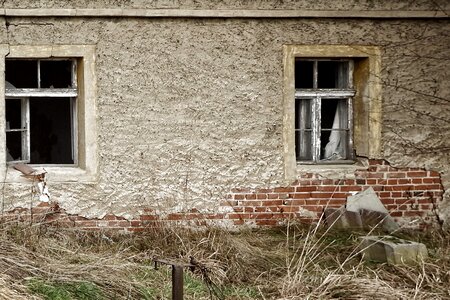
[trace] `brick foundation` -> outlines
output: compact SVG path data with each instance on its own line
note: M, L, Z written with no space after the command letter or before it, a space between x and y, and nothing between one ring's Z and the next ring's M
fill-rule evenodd
M145 231L147 228L160 226L167 223L175 224L205 225L223 222L227 225L239 225L274 226L284 224L288 220L293 220L299 222L313 222L319 220L321 213L325 207L339 207L345 204L346 198L354 192L358 192L370 187L374 189L382 202L396 220L404 222L418 220L415 226L430 224L437 221L435 211L444 194L439 172L414 168L395 168L382 160L370 160L368 169L355 171L353 179L330 179L324 178L319 174L305 173L296 181L289 186L251 190L246 188L236 188L231 191L220 205L222 213L201 213L194 208L187 212L157 215L151 209L137 219L129 220L112 215L108 215L101 219L88 219L80 216L68 215L55 204L42 203L31 210L22 208L18 208L2 215L2 221L15 222L47 223L55 226L72 227L88 230L121 230L133 232Z

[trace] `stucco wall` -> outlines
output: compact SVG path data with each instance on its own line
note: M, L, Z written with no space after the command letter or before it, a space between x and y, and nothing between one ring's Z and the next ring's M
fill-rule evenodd
M96 46L97 108L99 174L97 183L50 183L53 200L70 213L91 217L101 217L108 213L130 217L138 215L147 207L159 212L183 211L194 207L201 211L218 211L220 201L234 187L262 188L284 185L282 129L283 68L281 47L285 44L312 44L376 45L382 48L383 116L383 140L384 158L396 167L419 167L442 172L444 187L450 189L450 124L450 94L448 62L450 24L446 20L253 19L194 19L72 18L3 18L0 42L13 45L87 44ZM25 184L7 184L4 189L4 210L29 206L30 186ZM152 1L147 4L136 1L121 1L125 6L198 6L197 2L183 5L175 1ZM40 1L47 7L73 6L71 1ZM303 7L304 2L278 2L273 6L284 7L293 4ZM22 1L5 1L6 7L21 7ZM226 5L248 6L247 1L231 2ZM360 3L363 8L378 4L368 1ZM212 2L207 7L221 7L222 2ZM428 0L416 4L426 10ZM117 1L107 1L106 6L115 6ZM322 4L319 0L314 7L320 9Z
M344 10L360 9L361 10L389 10L393 9L406 10L424 10L449 9L450 4L445 0L440 0L430 1L426 0L410 1L405 0L401 1L379 0L359 0L349 1L345 0L333 1L332 6L328 0L319 0L315 1L307 0L204 0L74 0L43 0L35 1L13 0L5 0L3 6L6 8L119 8L156 8L199 9L291 9Z

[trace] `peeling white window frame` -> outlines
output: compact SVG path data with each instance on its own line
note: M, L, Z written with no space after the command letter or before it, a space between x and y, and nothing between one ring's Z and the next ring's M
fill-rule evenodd
M22 141L21 150L22 156L20 160L7 161L7 164L24 163L30 163L31 154L30 149L30 97L66 98L70 99L71 134L71 156L74 164L39 164L39 166L78 166L78 141L77 118L78 79L77 76L77 59L71 58L51 58L47 59L30 59L37 61L37 88L5 88L5 100L14 99L21 99L21 129L10 129L6 128L6 132L22 131ZM55 61L59 61L63 60L67 61L71 61L72 65L71 72L71 84L72 88L41 88L41 62L50 60Z
M96 58L94 45L12 45L0 44L0 118L5 119L6 88L5 83L5 58L28 59L47 59L56 58L77 60L77 92L76 111L74 120L77 124L76 129L76 153L77 165L45 165L49 182L78 182L93 183L97 182L98 171L96 107L96 99L97 85L95 71L95 62ZM0 126L0 177L4 179L5 183L27 182L21 175L6 163L6 121L1 121ZM40 91L28 91L26 96L45 95L45 88ZM64 95L69 95L68 91L63 91ZM20 97L22 92L14 95Z
M381 48L377 46L355 45L283 45L283 133L282 137L283 145L283 160L284 178L287 184L297 179L299 175L305 172L313 172L327 174L352 174L355 169L365 168L364 158L382 158L381 134L382 122L382 95L381 72ZM353 164L341 164L337 163L327 164L303 164L296 159L295 142L295 62L296 58L326 59L345 58L355 60L355 68L353 73L355 94L353 98L353 147L356 152L356 158Z
M299 88L295 90L295 101L304 99L312 101L312 116L310 126L312 130L312 143L309 145L303 142L303 147L308 147L312 154L312 160L301 160L297 159L297 162L303 164L349 164L354 163L353 146L353 98L355 94L353 87L353 73L354 67L353 60L349 59L338 59L348 63L348 68L346 74L340 74L340 76L346 76L347 88L318 88L318 79L319 75L318 64L319 61L333 61L330 58L300 58L300 60L313 62L313 87L308 89ZM345 148L346 158L338 160L328 160L320 158L322 145L321 144L321 131L322 133L321 122L322 117L321 110L322 100L326 99L342 99L347 101L346 106L347 140L346 139L347 150ZM295 147L301 147L300 143L296 141ZM303 131L300 129L295 129L295 131ZM300 70L294 70L297 72L303 72ZM295 118L302 118L296 115ZM339 81L344 78L338 78ZM338 61L334 57L334 61Z

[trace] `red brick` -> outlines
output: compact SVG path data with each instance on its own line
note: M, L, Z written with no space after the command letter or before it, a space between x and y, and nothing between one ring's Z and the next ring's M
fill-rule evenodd
M142 222L139 220L131 220L130 223L131 226L134 227L138 227L142 226Z
M433 206L429 204L422 204L421 206L420 204L420 209L423 210L431 210Z
M290 193L295 191L295 188L293 187L276 187L278 188L274 188L274 192L277 193Z
M318 192L314 192L312 193L311 194L311 198L331 198L333 194L332 193Z
M386 199L382 199L381 202L385 205L394 204L395 202L395 200L390 198Z
M339 190L339 187L337 186L318 186L317 189L317 191L326 191L333 192Z
M167 220L180 220L184 219L184 214L170 214L167 216Z
M255 214L251 214L250 217L252 219L272 219L273 215L273 213L257 213Z
M380 198L387 198L391 197L391 192L386 192L382 191L384 192L379 192L378 195Z
M413 200L409 199L395 199L395 203L400 205L403 204L408 204L413 202Z
M336 199L348 199L346 198L350 195L347 193L333 193L331 198Z
M158 218L158 216L156 215L140 215L140 220L146 221L153 220L157 220Z
M224 216L226 215L222 214L218 213L220 214L209 214L205 217L208 219L224 219Z
M260 189L256 190L256 193L263 193L265 194L274 192L273 191L273 189Z
M387 178L404 178L406 177L406 173L402 172L389 172L391 173L387 173Z
M330 179L323 179L322 181L322 185L336 185L338 182L338 180Z
M423 183L423 179L421 178L413 178L412 180L411 178L411 183L416 184L421 184Z
M234 197L234 199L238 200L242 200L246 197L245 196L244 194L235 194Z
M376 178L380 179L384 178L385 174L386 173L376 172L370 172L367 177L370 178Z
M108 221L108 227L128 227L130 226L130 222L128 221L120 220L118 221Z
M256 225L261 226L273 226L277 225L277 220L272 219L270 220L256 220Z
M232 213L227 215L229 219L248 219L250 218L250 214L242 214L236 213Z
M340 206L345 204L346 202L346 200L330 199L328 200L318 200L317 203L318 205L327 206Z
M440 178L423 178L423 183L428 184L435 183L440 184L441 182Z
M308 192L315 191L317 190L317 186L299 186L295 188L295 192Z
M244 225L245 223L245 221L241 219L237 220L234 220L234 225Z
M301 209L300 208L299 206L286 206L282 205L284 206L279 206L280 211L285 212L297 212Z
M366 179L366 183L369 185L373 185L377 184L377 180L375 179Z
M95 227L97 226L97 222L93 220L82 220L84 221L79 220L81 221L76 221L75 224L76 227Z
M384 190L384 186L376 185L372 186L373 190L376 191L382 191ZM366 189L369 187L367 186L362 187L365 189Z
M267 198L270 199L278 199L279 198L279 194L267 194Z
M291 194L291 197L294 199L302 199L311 198L311 193L294 193L296 194Z
M428 175L426 171L409 171L411 172L407 172L407 176L410 177L426 177Z
M401 217L403 216L403 212L397 211L392 211L394 212L390 212L390 215L393 217Z
M385 163L385 161L380 159L372 159L370 160L369 161L369 165L373 166L374 165L384 165Z
M362 187L360 186L341 186L340 189L340 191L344 192L355 191L362 191Z
M404 211L403 214L404 217L414 217L421 216L425 213L422 212L412 211Z
M262 205L264 206L268 206L281 205L283 204L283 200L270 200L266 201L262 201Z
M260 206L262 205L262 201L242 201L241 207L242 206Z
M306 200L287 200L282 204L285 205L295 205L299 206L304 205L306 204Z
M146 228L140 227L129 227L131 228L126 228L126 231L131 232L143 232L147 229Z
M245 199L250 200L255 200L256 198L256 194L245 194Z
M318 212L322 212L323 210L323 206L315 205L306 205L301 208L303 208L310 211Z
M440 177L440 173L436 171L428 171L428 176L431 177Z
M267 199L267 194L256 194L256 198L259 199Z
M420 190L441 190L442 188L443 187L439 184L426 184L428 185L415 186L415 190L419 189L420 187Z

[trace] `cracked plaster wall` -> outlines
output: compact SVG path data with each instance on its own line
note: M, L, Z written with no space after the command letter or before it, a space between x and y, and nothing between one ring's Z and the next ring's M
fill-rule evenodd
M412 1L404 0L399 1L383 0L356 0L350 1L346 0L334 1L331 8L329 0L318 0L314 1L308 0L211 0L75 0L35 0L31 1L17 0L3 0L3 7L6 8L119 8L174 9L290 9L328 10L332 9L343 10L430 10L449 9L450 5L448 1L444 0L433 0L435 1L423 0Z
M99 170L98 182L93 184L71 183L49 185L53 198L70 213L91 217L101 217L108 213L132 217L142 212L144 208L151 208L161 213L196 208L202 211L217 211L221 200L234 187L267 187L283 185L282 102L282 44L328 44L373 45L382 46L383 116L383 145L385 158L396 166L413 166L442 171L444 187L450 189L450 103L449 71L447 65L449 59L450 27L447 20L413 21L404 20L264 19L167 19L99 18L8 18L8 29L4 22L0 34L1 43L34 45L47 44L96 44L97 110ZM4 209L29 206L30 185L9 184L4 187ZM441 210L444 218L450 201L448 196ZM48 6L60 5L63 1L45 1ZM6 1L5 5L14 6L14 1ZM137 1L126 1L131 5Z

